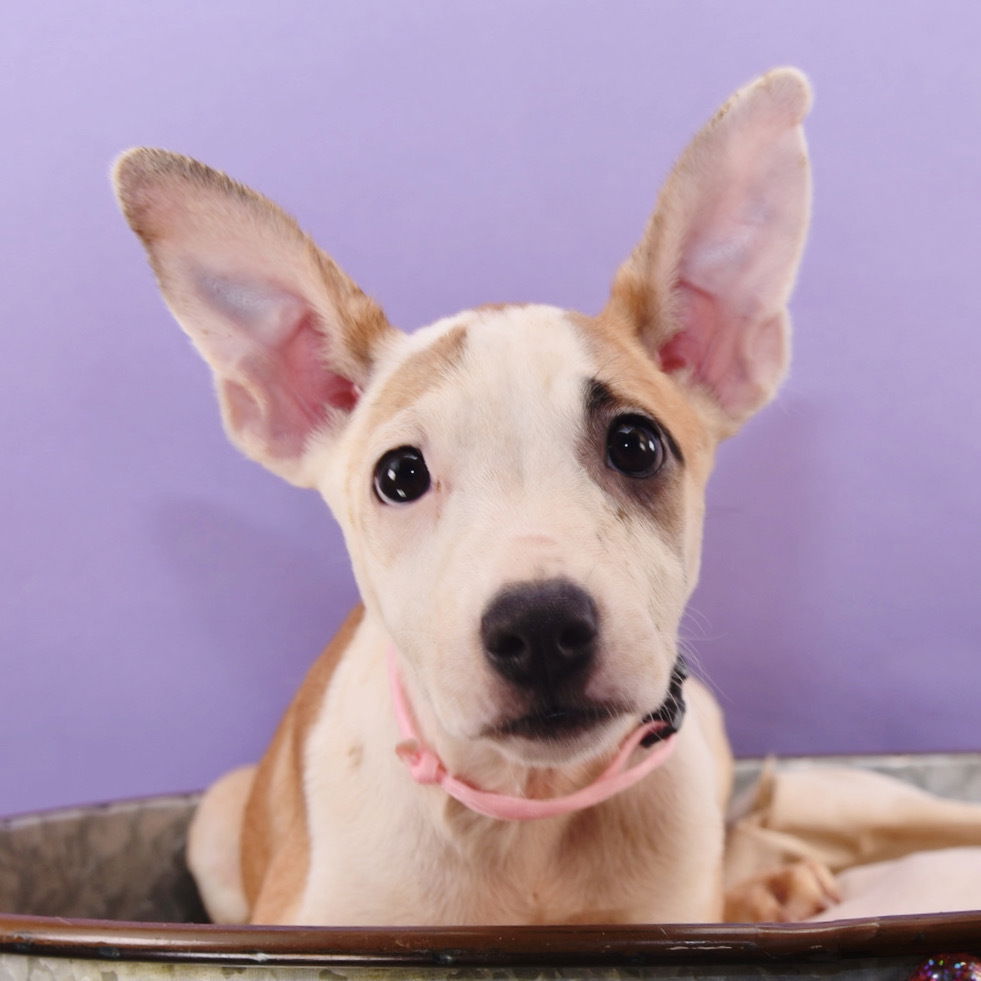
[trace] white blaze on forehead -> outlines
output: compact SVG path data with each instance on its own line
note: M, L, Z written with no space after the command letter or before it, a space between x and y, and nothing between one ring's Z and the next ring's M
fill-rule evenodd
M470 449L468 455L478 466L501 481L542 478L548 465L565 458L571 468L576 466L574 449L583 418L585 382L593 373L590 356L565 312L551 306L527 306L484 312L468 327L466 354L460 389L445 396L457 405L449 422L455 431L447 434Z
M548 306L523 306L483 312L468 330L468 351L474 368L490 380L527 394L557 395L570 394L569 383L580 385L591 371L588 355L569 316L561 309ZM581 386L575 396L581 400Z

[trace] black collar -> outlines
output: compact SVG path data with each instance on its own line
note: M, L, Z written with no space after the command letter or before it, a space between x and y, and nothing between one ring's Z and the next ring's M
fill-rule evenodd
M666 739L680 730L686 711L686 706L683 696L682 687L689 673L683 656L679 655L672 670L671 678L666 698L656 710L644 716L642 723L658 721L667 724L662 728L645 736L640 745L646 748Z

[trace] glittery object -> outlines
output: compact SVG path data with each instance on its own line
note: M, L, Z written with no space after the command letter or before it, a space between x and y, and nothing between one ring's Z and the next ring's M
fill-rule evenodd
M981 959L963 954L943 954L930 958L911 975L910 981L981 981Z

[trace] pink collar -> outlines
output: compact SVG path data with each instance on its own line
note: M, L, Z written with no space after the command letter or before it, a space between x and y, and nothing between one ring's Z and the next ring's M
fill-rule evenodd
M397 754L407 765L412 776L419 784L438 784L446 793L475 812L501 820L533 820L570 813L602 802L636 783L667 760L674 748L676 737L673 732L654 745L642 761L629 768L626 761L646 737L671 727L663 720L645 721L624 740L611 764L589 785L569 795L547 799L532 799L499 794L478 789L448 773L439 756L424 743L418 733L398 669L395 648L389 650L388 663L393 702L402 740L396 748Z

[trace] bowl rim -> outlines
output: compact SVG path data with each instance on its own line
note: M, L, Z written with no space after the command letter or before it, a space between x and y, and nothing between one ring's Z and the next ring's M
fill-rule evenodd
M706 924L475 927L276 927L110 921L0 914L0 953L114 961L186 962L234 965L405 967L509 967L552 966L633 967L652 965L753 964L936 955L943 952L976 950L981 936L981 913L974 912L854 919L805 924Z

